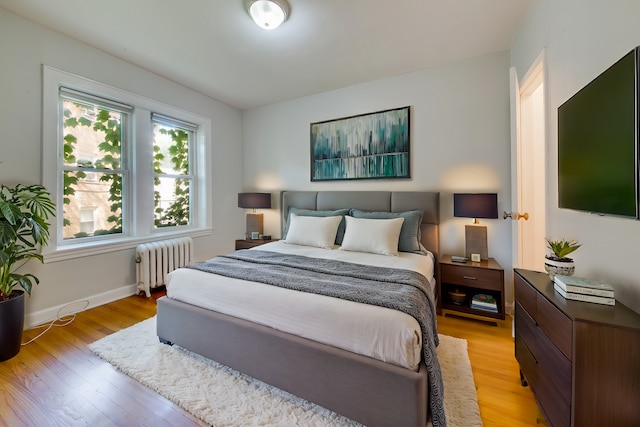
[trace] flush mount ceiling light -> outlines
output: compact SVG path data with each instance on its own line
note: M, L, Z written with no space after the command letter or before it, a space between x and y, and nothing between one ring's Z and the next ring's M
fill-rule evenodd
M248 11L255 23L260 27L264 29L271 30L276 28L286 20L289 14L289 6L286 0L247 0L245 3Z

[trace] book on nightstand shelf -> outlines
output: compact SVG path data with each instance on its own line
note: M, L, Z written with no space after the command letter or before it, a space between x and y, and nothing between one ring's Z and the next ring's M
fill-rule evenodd
M579 301L588 302L612 306L615 305L615 298L598 296L579 293L568 292L563 289L556 283L554 283L554 289L562 296L566 299L571 300Z
M615 298L613 287L607 283L573 276L555 275L554 278L554 284L561 288L563 291L573 293L603 297L611 298Z
M472 297L470 308L481 310L497 313L498 312L497 303L495 299L492 295L484 294L477 294Z

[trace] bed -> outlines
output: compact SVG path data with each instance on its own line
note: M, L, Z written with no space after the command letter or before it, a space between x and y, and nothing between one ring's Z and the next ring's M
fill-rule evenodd
M426 356L408 345L397 360L349 347L361 345L355 338L334 344L332 333L316 338L304 325L314 324L301 322L302 330L291 329L287 324L296 326L297 322L286 318L283 325L271 326L265 319L249 320L214 299L210 304L204 303L205 297L197 293L208 287L205 277L220 276L200 270L180 269L168 283L167 296L158 300L157 331L161 342L176 344L357 421L368 426L425 426L430 412L435 413L433 425L445 425L441 385L428 380L440 369L435 354ZM378 260L393 266L431 264L429 286L435 295L435 261L438 254L439 192L413 192L283 191L280 196L282 230L302 223L303 218L295 218L298 223L291 222L290 212L308 212L347 210L351 213L386 212L404 213L419 210L422 214L418 226L421 255L406 254L396 257L377 255ZM295 244L277 242L210 260L217 263L244 261L243 257L258 258L260 263L267 264L282 252L289 252L293 261L298 262L299 255L324 257L317 249ZM292 285L292 289L276 290L295 294L296 302L290 305L304 312L324 312L327 319L342 317L330 315L333 305L318 309L305 305L321 300L328 304L343 304L361 305L363 310L386 310L388 315L409 323L405 313L392 313L393 309L383 307L371 308L357 302L338 302L330 296L321 295L312 297L296 288L307 282L307 277ZM261 301L265 289L274 287L240 276L216 280L230 285L239 279L246 287L245 294ZM328 258L345 256L348 262L358 262L364 255L334 248L324 248ZM230 303L248 312L253 311L249 300ZM353 243L352 234L346 233L340 242L344 248ZM428 347L427 336L417 338L421 349ZM365 270L376 271L378 261L368 261L370 266ZM365 224L367 219L351 220L350 226ZM261 270L266 277L280 266ZM405 347L401 344L387 342L386 347ZM294 230L288 230L289 238L296 234ZM425 333L422 319L419 328ZM343 329L333 325L331 330ZM230 298L225 294L219 300ZM428 312L425 317L436 316ZM263 316L272 317L268 311ZM301 252L295 250L299 245Z

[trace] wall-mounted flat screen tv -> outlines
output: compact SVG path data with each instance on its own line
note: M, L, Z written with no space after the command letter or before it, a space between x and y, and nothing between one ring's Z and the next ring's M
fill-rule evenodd
M634 49L592 81L558 108L558 179L559 207L601 214L638 218L638 55L640 47Z

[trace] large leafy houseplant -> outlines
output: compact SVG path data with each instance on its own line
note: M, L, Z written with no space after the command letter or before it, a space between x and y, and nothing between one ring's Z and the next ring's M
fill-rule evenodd
M39 279L31 273L20 274L18 270L31 259L36 259L44 261L39 249L48 243L50 236L49 229L50 225L49 218L55 216L55 205L51 199L50 194L43 186L18 184L14 187L0 185L0 302L7 300L15 296L14 290L18 287L30 295L33 285L39 283Z

